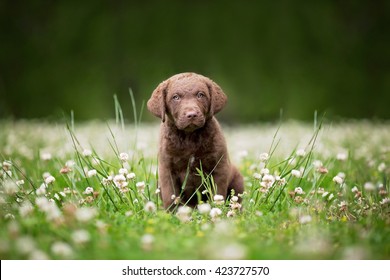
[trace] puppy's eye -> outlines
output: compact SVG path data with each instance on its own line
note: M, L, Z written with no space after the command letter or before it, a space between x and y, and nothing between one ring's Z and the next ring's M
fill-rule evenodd
M180 96L176 94L177 95L175 95L171 98L176 101L180 100Z
M205 97L205 94L202 92L198 92L197 94L197 98L200 98L198 99Z

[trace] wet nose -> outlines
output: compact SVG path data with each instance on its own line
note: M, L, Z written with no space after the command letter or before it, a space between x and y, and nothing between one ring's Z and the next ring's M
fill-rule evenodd
M187 119L192 119L197 117L198 115L198 113L196 111L192 110L187 112L186 111L186 115Z

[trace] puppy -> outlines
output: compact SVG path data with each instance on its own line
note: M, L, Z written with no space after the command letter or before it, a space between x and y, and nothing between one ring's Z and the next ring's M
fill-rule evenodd
M242 176L230 162L225 140L219 124L214 115L223 109L227 100L227 96L217 84L208 78L194 73L182 73L173 76L159 84L152 94L147 104L148 110L157 117L162 119L160 134L158 161L158 183L164 208L171 211L178 202L193 207L201 200L206 202L207 198L204 193L205 188L198 170L202 170L205 176L212 176L216 190L216 194L222 195L226 201L233 190L235 195L242 194L244 190Z

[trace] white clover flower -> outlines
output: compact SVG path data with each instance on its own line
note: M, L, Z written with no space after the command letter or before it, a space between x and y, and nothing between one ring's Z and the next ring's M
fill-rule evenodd
M124 162L128 161L129 157L130 156L126 153L123 152L119 154L119 156L120 160Z
M66 167L70 168L74 167L76 163L72 160L68 160L65 164Z
M141 182L137 182L136 185L137 188L139 192L143 193L146 185L144 181L139 181Z
M160 188L158 188L155 190L155 194L159 194L161 192Z
M287 182L285 178L284 177L282 178L279 176L275 176L275 180L276 180L278 186L282 186L286 185Z
M385 171L386 168L386 164L383 162L379 164L378 167L378 171L381 172Z
M89 177L89 178L97 175L97 170L93 169L92 170L88 170L87 173L87 177Z
M312 217L309 215L302 215L304 216L300 216L299 219L299 223L302 224L306 224L311 222L312 221Z
M171 196L171 200L175 200L176 198L176 197L173 193Z
M211 209L211 208L210 204L206 203L201 204L197 205L198 210L200 214L205 215L209 214Z
M60 199L60 197L58 193L55 193L54 196L55 199L59 201Z
M94 190L92 187L87 187L83 193L84 194L88 194L86 195L91 194L95 191Z
M26 202L23 202L19 208L19 213L22 218L26 217L27 216L32 213L34 209L32 205L29 201L24 201Z
M21 186L25 184L24 180L19 180L15 182L17 186Z
M328 197L328 199L329 201L333 199L334 195L332 192Z
M15 194L19 190L17 185L13 182L11 180L7 180L4 182L3 189L6 194L11 195Z
M269 189L270 188L271 188L275 181L275 180L274 176L270 175L271 174L267 174L262 177L262 182L260 184L261 186Z
M26 255L30 253L34 250L35 250L35 243L32 237L28 236L22 236L16 240L16 248L18 252L24 255Z
M254 179L261 180L262 177L261 174L257 173L254 173L253 176Z
M136 174L132 172L128 174L127 174L126 178L127 176L127 179L131 180L135 179L136 175Z
M215 252L215 256L217 259L228 260L243 260L247 257L247 252L246 247L238 243L231 243L224 246L217 251Z
M348 154L346 153L340 152L342 153L338 153L336 157L338 159L336 160L343 161L347 160L348 156Z
M88 208L84 207L82 208L78 208L75 213L75 218L80 222L87 222L93 219L97 214L97 210L94 208Z
M125 168L120 168L119 170L119 174L125 175L128 174L128 170Z
M218 208L213 208L209 211L211 212L209 213L212 219L214 219L220 216L221 214L222 216L222 210Z
M114 176L113 181L116 187L121 188L126 187L128 184L127 180L126 182L126 177L123 175L122 174Z
M9 161L3 161L2 165L3 169L3 170L7 171L11 169L12 165L13 164Z
M265 168L264 168L260 170L260 173L262 176L267 175L270 173L269 169Z
M153 235L149 234L146 234L141 237L141 246L144 250L149 251L152 249L153 245L155 239Z
M224 199L223 195L217 195L219 194L215 195L213 199L214 201L217 205L221 205L224 204Z
M322 197L326 197L329 193L330 192L323 192Z
M390 198L386 197L387 198L382 199L380 202L381 206L382 205L390 204Z
M231 201L234 202L238 202L238 198L239 200L238 196L232 196Z
M88 149L84 149L82 153L84 157L88 157L92 155L92 151Z
M305 193L301 187L296 187L294 191L296 194L300 195L305 194Z
M306 153L304 149L298 149L296 152L296 156L300 157L304 157L306 154Z
M320 168L324 166L323 165L322 161L318 160L314 160L316 161L313 161L313 166L317 169L318 169Z
M48 260L49 258L46 253L40 250L36 249L35 249L30 253L29 258L31 260Z
M88 231L81 229L79 230L75 230L71 235L71 237L74 243L79 244L84 244L90 241L90 235Z
M261 162L264 162L268 160L269 158L269 154L267 153L261 153L259 157Z
M46 193L46 189L47 187L45 183L44 183L42 184L41 184L39 188L36 189L36 193L38 196L45 195Z
M54 182L55 180L55 178L51 175L47 176L44 180L46 185L48 185Z
M154 202L150 201L149 201L145 204L144 208L145 212L153 213L156 212L157 208Z
M113 177L111 176L106 177L108 178L103 178L101 182L104 186L108 186L112 181L113 183Z
M343 178L338 175L337 175L332 179L334 183L335 181L335 183L340 185L343 184L344 180Z
M298 170L294 170L296 169L292 170L291 171L291 175L295 177L300 178L301 176L301 172Z
M354 186L351 190L353 193L357 193L359 191L357 187L358 186Z
M338 205L341 210L345 210L347 208L348 204L347 202L343 200L344 201L339 202L341 203L339 204Z
M46 152L44 154L43 152L40 156L41 160L46 161L48 161L52 159L52 155L50 153Z
M72 247L68 244L64 242L59 241L52 244L51 250L54 255L57 255L64 258L68 258L72 257L73 253L73 251Z
M243 150L239 152L238 155L240 158L244 158L248 156L248 151L247 150Z
M227 217L234 217L236 213L234 210L229 210L227 213Z
M180 206L177 211L176 215L181 222L188 222L192 219L191 218L190 214L191 216L192 209L190 207L186 206Z
M374 191L375 189L375 185L371 182L367 182L364 184L364 188L365 190L371 192L369 191Z

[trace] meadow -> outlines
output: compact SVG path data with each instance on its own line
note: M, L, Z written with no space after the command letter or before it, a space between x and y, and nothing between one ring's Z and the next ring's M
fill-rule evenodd
M358 121L301 123L292 121L236 126L223 125L231 159L239 168L245 178L245 192L240 203L235 195L225 203L213 195L213 186L210 174L199 173L209 192L209 199L193 210L180 203L173 214L162 210L157 183L157 158L158 124L137 123L128 125L121 121L73 123L32 121L2 121L0 126L0 259L390 259L390 209L389 186L390 164L390 124L385 122Z

